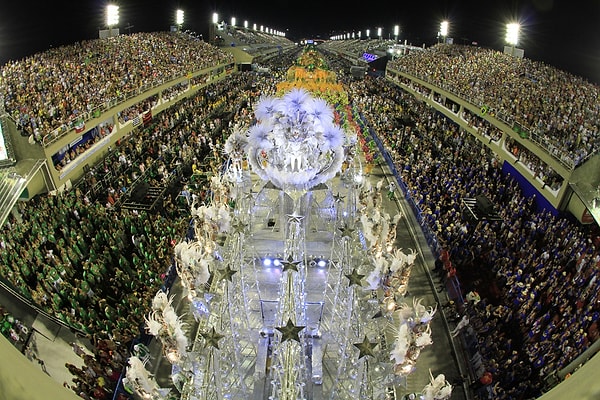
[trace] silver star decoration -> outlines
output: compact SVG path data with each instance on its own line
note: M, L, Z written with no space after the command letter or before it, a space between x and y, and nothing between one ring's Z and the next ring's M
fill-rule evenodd
M336 203L338 203L342 201L345 197L346 196L341 196L338 192L337 194L333 196L335 204Z
M220 276L220 280L225 279L231 282L232 282L232 276L239 271L233 270L231 269L230 265L227 265L226 268L222 269L223 270L218 270Z
M221 339L225 336L221 334L220 334L215 331L214 327L212 327L211 331L205 332L201 332L201 336L204 338L205 342L205 347L211 346L217 349L219 349L218 343L220 339Z
M282 267L283 265L282 272L284 272L290 270L292 270L298 272L298 266L300 263L300 261L294 261L293 257L290 255L287 260L285 260L281 261Z
M343 225L345 226L338 228L341 231L342 237L349 238L350 238L352 234L354 231L354 229L350 227L346 224Z
M248 225L238 220L237 220L231 225L232 227L234 232L237 233L245 233L247 229Z
M294 212L293 214L289 214L287 215L288 219L288 222L292 222L299 223L304 219L304 216L302 215L297 214Z

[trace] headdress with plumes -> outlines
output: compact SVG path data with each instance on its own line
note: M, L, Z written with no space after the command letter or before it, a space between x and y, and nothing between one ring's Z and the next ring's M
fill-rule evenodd
M304 190L331 179L340 171L344 157L344 145L347 139L344 130L334 122L334 110L324 99L314 98L307 90L296 88L286 93L283 97L262 97L253 110L258 123L249 128L247 150L248 161L254 172L264 180L273 182L277 187Z

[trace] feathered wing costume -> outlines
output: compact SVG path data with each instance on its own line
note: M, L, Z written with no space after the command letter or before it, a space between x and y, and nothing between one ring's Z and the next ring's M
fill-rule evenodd
M426 385L422 392L423 398L425 400L444 400L449 399L452 393L452 385L446 381L444 374L439 374L435 379L429 369L430 379L430 383Z

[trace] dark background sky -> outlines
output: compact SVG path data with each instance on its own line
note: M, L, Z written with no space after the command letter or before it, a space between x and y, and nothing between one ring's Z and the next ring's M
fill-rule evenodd
M397 24L401 27L400 39L416 45L435 43L440 22L444 19L450 20L450 36L458 43L476 43L502 51L506 23L516 20L522 24L520 45L525 51L525 57L544 62L583 77L595 83L600 83L600 0L510 0L506 1L470 0L360 1L360 5L354 0L305 1L193 0L114 0L120 8L120 33L147 31L166 31L174 22L176 8L182 8L185 13L184 29L189 29L207 36L209 21L215 11L228 23L233 15L241 25L245 20L286 32L287 37L294 40L306 37L328 38L331 34L354 31L370 29L373 35L378 27L383 27L383 36L393 35L393 26ZM12 0L9 4L3 4L0 14L0 65L49 48L98 37L98 30L104 28L106 0L54 1L45 2Z

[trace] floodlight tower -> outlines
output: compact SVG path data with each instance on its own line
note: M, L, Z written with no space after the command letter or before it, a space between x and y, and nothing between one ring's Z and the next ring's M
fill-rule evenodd
M399 32L399 25L395 25L394 28L394 32L395 42L399 41L398 40Z
M178 30L181 31L182 26L184 22L184 11L180 9L179 9L177 10L176 11L176 25Z
M116 29L116 32L113 32L113 27L118 25L119 21L119 6L112 4L108 4L106 8L106 22L108 29L108 36L110 37L118 35L118 29Z
M440 23L440 35L443 39L443 43L446 43L449 30L449 22L445 20Z
M515 48L518 43L520 30L520 25L517 23L508 23L506 27L506 32L505 39L506 43L510 46L510 54L514 56L515 54Z
M214 45L215 43L216 45L216 34L217 26L219 19L219 15L215 11L212 15L212 20L210 25L209 23L209 43Z
M382 28L380 27L378 28L377 29L377 35L379 40L383 39L382 38Z

